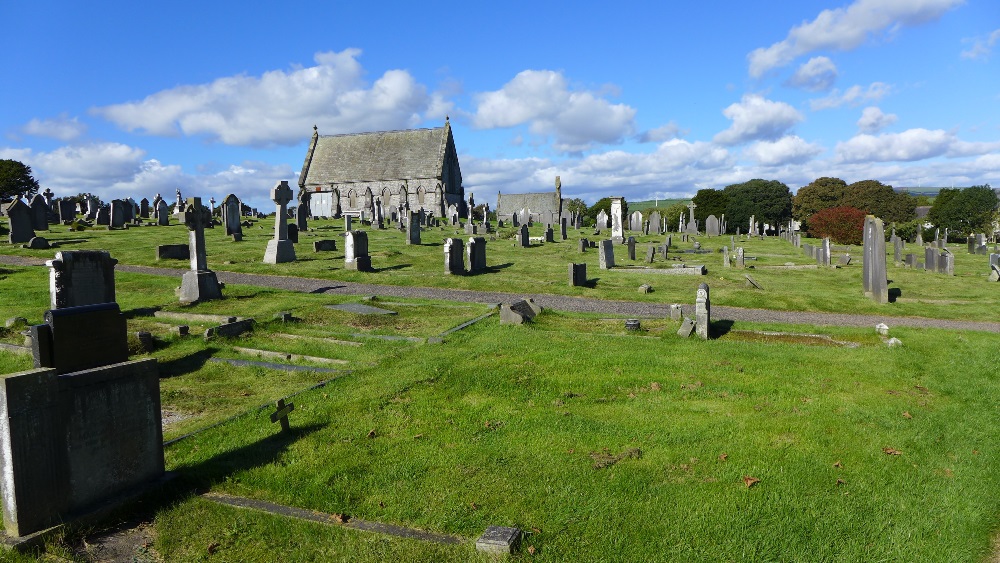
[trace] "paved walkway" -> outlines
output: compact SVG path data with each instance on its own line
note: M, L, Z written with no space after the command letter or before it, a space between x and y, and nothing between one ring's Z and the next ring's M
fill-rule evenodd
M547 294L514 293L438 288L367 284L321 279L216 271L219 280L227 284L239 284L282 289L299 292L422 298L479 303L508 303L516 299L531 298L543 307L566 311L600 313L641 317L669 317L669 303L647 303L598 299ZM714 305L712 309L713 320L862 327L873 327L880 322L894 328L898 326L983 331L1000 333L1000 322L963 321L884 315L781 311L730 307ZM116 270L126 272L181 277L186 270L118 264ZM43 265L44 260L34 258L0 255L0 263L15 265ZM684 304L685 315L693 315L693 304Z

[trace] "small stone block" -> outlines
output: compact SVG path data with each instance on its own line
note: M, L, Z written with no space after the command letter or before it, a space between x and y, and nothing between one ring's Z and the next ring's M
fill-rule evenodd
M627 319L625 322L625 326L626 330L637 331L641 329L641 323L639 319Z
M293 318L292 313L288 312L279 312L274 315L274 318L283 322L292 322Z
M686 338L691 336L694 331L696 326L694 321L689 318L685 318L682 322L681 326L678 331L677 334L682 337Z
M647 284L643 284L638 288L639 293L647 294L652 292L653 290L652 286L651 286Z
M180 336L186 336L189 334L190 328L188 325L180 325L176 327L177 334Z
M518 547L520 540L521 532L519 529L511 527L491 526L476 540L476 547L477 551L494 554L512 554Z
M670 304L670 316L671 320L681 320L683 316L682 306L679 304Z

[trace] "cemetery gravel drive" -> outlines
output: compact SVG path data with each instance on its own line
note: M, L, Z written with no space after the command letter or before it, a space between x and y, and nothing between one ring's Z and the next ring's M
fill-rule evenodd
M228 284L240 284L281 289L300 292L421 298L480 303L498 303L530 298L543 307L572 312L586 312L643 317L668 317L670 304L604 300L549 294L528 294L421 287L368 284L309 278L215 271L219 280ZM895 326L960 330L972 330L1000 333L1000 322L982 322L874 315L785 311L740 308L715 305L712 309L714 319L747 322L872 327L879 323ZM181 277L186 270L119 264L115 270L126 272ZM0 255L0 263L23 266L43 266L45 261L36 258ZM693 315L693 304L683 304L685 315Z

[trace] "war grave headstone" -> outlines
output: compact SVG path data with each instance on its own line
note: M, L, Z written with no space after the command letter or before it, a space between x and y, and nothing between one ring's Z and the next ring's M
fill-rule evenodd
M200 197L192 197L186 202L183 220L189 231L190 270L183 274L179 297L180 302L185 304L222 298L221 287L216 275L207 265L207 257L204 230L206 224L212 221L211 211L206 207L202 205Z
M222 200L220 213L225 229L226 236L238 235L238 239L242 239L241 208L241 201L233 194L229 194Z
M36 194L30 201L31 218L32 228L36 231L41 231L48 230L48 224L49 209L44 199L40 194Z
M406 244L411 245L421 245L421 228L420 224L421 214L417 212L408 211L407 232Z
M121 500L121 496L160 479L164 473L158 368L155 359L128 361L127 327L117 303L107 303L50 310L44 314L45 324L31 327L35 369L3 376L0 380L0 466L0 491L3 497L4 528L15 542L44 529L74 520L99 506ZM62 300L52 294L52 302Z
M614 241L607 239L598 242L599 269L611 269L615 267L614 258Z
M702 283L697 287L695 306L695 331L700 338L707 340L710 335L710 317L711 319L710 308L709 287L706 283Z
M348 231L345 235L345 269L366 272L372 271L371 258L368 253L368 241L367 234L363 231Z
M27 205L19 198L15 198L11 203L7 205L4 211L9 221L9 231L8 242L12 244L24 243L28 242L35 237L35 233L32 227L33 220L31 208Z
M444 273L451 275L461 275L465 273L463 246L461 239L455 238L446 238L443 245L445 262Z
M292 191L287 181L283 180L277 183L271 190L271 198L276 205L274 238L269 240L263 260L264 263L273 264L296 261L295 251L292 241L288 239L287 206L292 199Z
M59 309L105 303L116 302L114 275L117 260L112 258L108 251L63 251L57 252L54 259L45 263L49 267L50 309Z
M710 215L706 218L705 225L706 236L720 236L720 223L718 217L717 219L714 215Z
M621 244L624 240L624 225L623 208L624 198L620 197L611 197L611 239L616 244Z
M469 272L474 274L486 271L487 266L486 255L486 246L487 240L483 237L470 237L466 248L469 266Z
M867 216L864 224L863 245L863 270L862 274L864 294L880 304L889 303L886 269L886 253L884 231L884 225L881 219L871 216Z

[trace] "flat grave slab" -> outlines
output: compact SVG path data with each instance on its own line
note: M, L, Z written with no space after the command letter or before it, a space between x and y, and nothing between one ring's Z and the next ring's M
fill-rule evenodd
M210 358L209 361L217 363L226 363L238 367L260 367L282 371L312 371L322 373L344 373L345 370L329 368L306 366L268 362L218 358Z
M367 305L355 303L343 303L345 304L330 305L326 305L327 308L358 314L396 315L397 313L394 311L389 310Z

